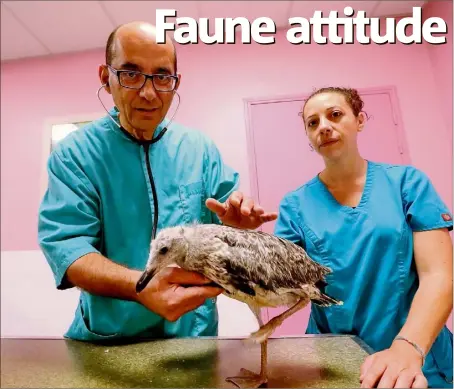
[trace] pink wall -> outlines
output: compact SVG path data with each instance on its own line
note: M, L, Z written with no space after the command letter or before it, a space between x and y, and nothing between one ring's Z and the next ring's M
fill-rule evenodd
M43 165L42 147L45 121L49 117L70 115L95 111L99 111L95 98L94 89L97 84L97 63L102 60L99 52L61 57L26 60L2 64L1 73L1 99L2 103L1 132L2 139L1 146L1 232L1 250L29 250L37 248L37 213L40 200L41 180Z
M444 88L440 88L450 74L452 58L443 53L452 45L451 38L445 47L436 49L421 45L327 45L293 46L287 42L283 33L279 31L276 45L212 45L182 46L178 48L180 69L183 74L181 89L182 103L176 120L196 127L210 135L218 144L226 161L241 172L243 191L250 192L243 98L307 93L316 87L341 84L359 88L392 85L396 86L412 163L427 172L446 202L452 205L452 148L446 137L452 130L445 118L452 112L448 104L441 104L452 92L451 83ZM97 74L98 64L103 61L103 51L19 61L1 65L2 104L1 127L2 134L1 151L1 250L32 250L38 248L36 229L42 170L43 126L46 118L103 111L94 94L99 85ZM446 6L432 11L445 18ZM106 94L102 94L104 102L110 101Z
M453 45L452 40L443 45L426 45L433 68L437 87L439 90L438 97L443 110L444 117L449 131L450 144L452 144L452 131L453 127L452 112L452 87L453 83L452 74L453 70L452 66L453 52ZM423 15L424 19L431 17L438 17L442 16L446 22L451 36L452 36L453 20L453 1L430 1L424 9Z

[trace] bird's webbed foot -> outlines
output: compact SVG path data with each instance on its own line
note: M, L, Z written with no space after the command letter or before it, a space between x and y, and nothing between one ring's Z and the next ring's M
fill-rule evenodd
M267 378L266 376L254 373L244 368L240 369L241 376L230 377L226 378L226 382L231 382L239 388L257 388L261 387L267 383Z

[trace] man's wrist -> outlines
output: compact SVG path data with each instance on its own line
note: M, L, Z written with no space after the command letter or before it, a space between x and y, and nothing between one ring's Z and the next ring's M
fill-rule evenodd
M142 272L135 270L130 270L129 280L128 291L128 295L129 299L135 302L139 302L138 299L138 295L136 291L136 285L142 274Z

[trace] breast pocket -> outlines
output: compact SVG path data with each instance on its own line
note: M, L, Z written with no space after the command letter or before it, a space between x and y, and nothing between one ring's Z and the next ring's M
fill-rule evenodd
M207 217L208 211L205 205L206 198L205 193L204 186L202 181L198 181L188 184L179 186L179 193L181 205L181 208L183 212L183 218L185 223L198 222L205 222Z

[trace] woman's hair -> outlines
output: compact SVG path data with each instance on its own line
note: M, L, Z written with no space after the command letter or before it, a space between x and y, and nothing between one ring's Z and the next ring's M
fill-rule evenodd
M342 94L351 108L355 116L358 116L363 109L364 103L361 98L357 90L355 89L339 87L325 87L319 89L315 91L307 98L305 102L302 110L300 114L303 116L305 106L310 99L314 96L323 93L328 93L333 92Z

